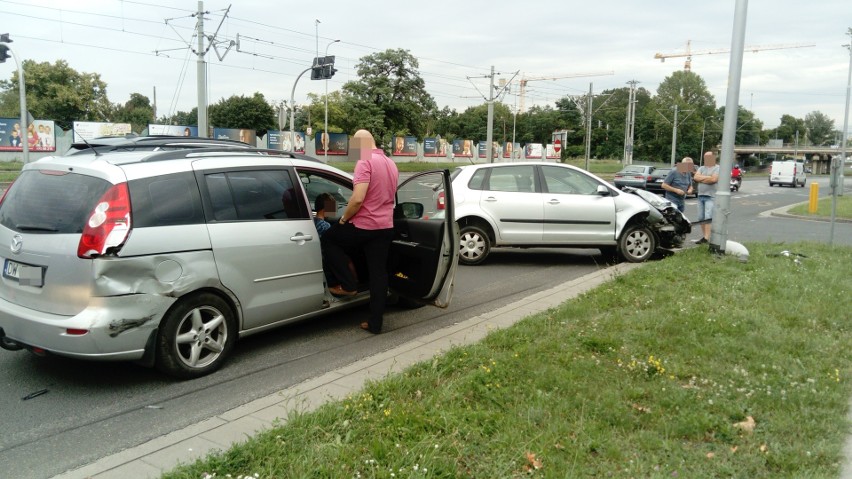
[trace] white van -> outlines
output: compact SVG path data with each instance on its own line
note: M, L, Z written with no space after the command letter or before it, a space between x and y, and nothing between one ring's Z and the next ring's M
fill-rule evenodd
M781 161L773 161L770 168L769 186L780 185L788 185L792 187L800 186L804 188L806 181L806 176L804 168L804 162L800 160L785 160Z

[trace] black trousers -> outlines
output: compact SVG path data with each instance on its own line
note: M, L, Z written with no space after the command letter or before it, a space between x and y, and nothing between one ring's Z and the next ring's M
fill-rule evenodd
M372 332L380 332L383 321L383 314L386 304L388 288L388 256L393 237L393 229L369 230L360 229L349 223L342 225L335 223L323 236L321 241L324 261L324 266L331 285L338 281L344 290L357 291L357 280L349 267L350 259L360 252L364 253L369 277L370 299L370 310L369 327Z

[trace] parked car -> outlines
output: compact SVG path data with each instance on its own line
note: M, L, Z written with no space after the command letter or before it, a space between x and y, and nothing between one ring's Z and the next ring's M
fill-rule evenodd
M771 163L769 175L769 186L780 185L788 185L792 187L800 186L804 187L806 183L806 175L803 161L799 160L776 160Z
M644 189L646 189L648 182L653 181L652 174L655 168L656 167L641 165L629 165L624 168L615 174L613 183L617 188L621 189L627 186Z
M662 186L665 179L673 168L667 167L663 168L655 168L651 174L652 179L647 182L645 190L659 194L664 195L665 191ZM697 197L698 186L697 182L693 181L693 193L686 197Z
M647 261L658 249L678 247L691 228L688 220L668 201L656 195L629 187L623 192L594 175L570 165L538 162L467 165L457 168L451 173L456 219L460 229L460 264L476 265L486 260L494 247L553 247L598 248L608 257L618 255L631 262Z
M0 244L10 245L0 252L0 347L83 359L136 361L180 378L200 377L222 366L237 339L278 326L351 307L370 300L363 258L352 258L362 284L353 298L339 299L330 296L323 272L320 244L310 209L319 193L329 192L338 200L338 216L352 195L352 175L322 163L294 157L293 153L246 149L213 150L194 149L162 152L141 151L50 157L26 165L0 202ZM453 218L449 170L417 174L399 186L389 266L391 293L406 300L446 307L450 300L458 253L457 225L451 220L423 219L425 201L432 202L431 189L424 193L424 185L446 189L448 218Z
M164 151L197 148L235 148L248 149L252 147L246 143L233 140L183 136L169 136L165 135L141 136L131 134L126 136L116 137L101 137L73 143L65 155L67 156L81 154L104 154L119 151Z

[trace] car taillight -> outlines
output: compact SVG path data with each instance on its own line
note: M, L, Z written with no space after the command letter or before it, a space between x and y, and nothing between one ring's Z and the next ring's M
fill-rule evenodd
M121 183L111 187L99 200L89 215L78 246L78 258L91 258L104 254L109 248L120 246L126 240L131 228L131 211L127 183Z
M437 202L437 209L440 210L444 210L446 206L445 201L445 194L442 190L438 195Z
M3 201L4 201L6 196L11 188L12 184L14 184L14 182L8 186L0 197L0 205L2 205Z

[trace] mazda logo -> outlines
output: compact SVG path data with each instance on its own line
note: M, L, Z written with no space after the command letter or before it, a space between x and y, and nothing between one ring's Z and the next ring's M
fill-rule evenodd
M19 234L17 234L12 237L10 248L12 253L17 254L21 252L23 244L23 237Z

